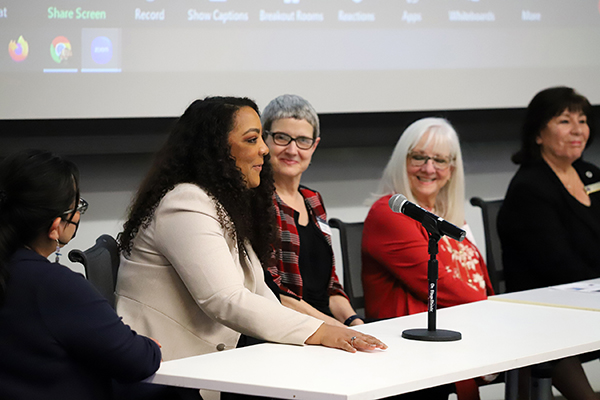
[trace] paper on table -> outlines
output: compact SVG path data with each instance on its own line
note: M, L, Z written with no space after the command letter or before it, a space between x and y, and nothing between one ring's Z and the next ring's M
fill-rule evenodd
M574 283L556 286L551 287L551 289L560 290L591 293L596 292L600 293L600 283L577 282Z

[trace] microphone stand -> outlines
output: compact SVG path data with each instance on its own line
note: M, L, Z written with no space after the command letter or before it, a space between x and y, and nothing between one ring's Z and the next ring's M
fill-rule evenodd
M437 229L437 221L433 218L425 217L422 222L429 235L428 252L430 256L428 263L428 329L411 329L403 331L402 337L413 340L430 341L455 341L459 340L463 337L460 332L448 330L436 330L437 291L438 271L438 262L436 257L438 253L438 243L442 236Z

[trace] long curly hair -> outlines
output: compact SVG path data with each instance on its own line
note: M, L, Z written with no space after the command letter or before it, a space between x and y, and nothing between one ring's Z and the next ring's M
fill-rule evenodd
M208 97L193 102L179 119L162 148L158 152L129 209L128 219L118 237L120 250L129 255L133 245L133 240L139 231L149 225L162 198L179 183L193 183L206 190L215 201L219 222L231 237L237 241L240 248L245 252L244 241L248 240L265 268L270 263L272 250L277 238L276 223L272 200L274 189L272 170L267 155L260 176L260 185L252 189L248 189L243 175L231 154L228 134L233 130L237 111L244 107L250 107L259 115L258 106L249 98L225 97Z

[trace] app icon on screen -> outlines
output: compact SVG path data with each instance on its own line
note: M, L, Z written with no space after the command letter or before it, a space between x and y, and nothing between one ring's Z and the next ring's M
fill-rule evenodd
M28 55L29 50L27 41L22 37L24 36L19 36L17 41L12 40L9 42L8 51L11 58L16 62L20 62L26 59Z
M62 36L57 36L52 42L50 48L50 53L53 59L56 63L60 63L69 59L72 55L72 49L71 45L69 41L66 37Z
M86 73L121 73L121 30L116 28L83 28L81 40L83 50L81 53L82 60L81 65L81 72Z
M113 54L113 48L112 41L108 37L104 36L99 36L92 40L91 49L91 55L93 60L98 64L106 64L111 61Z

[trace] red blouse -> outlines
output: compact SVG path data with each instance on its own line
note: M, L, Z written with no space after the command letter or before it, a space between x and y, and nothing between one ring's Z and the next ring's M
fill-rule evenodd
M366 317L379 319L402 316L427 311L427 291L428 285L427 270L429 257L428 250L428 233L420 223L400 213L394 213L388 205L389 195L374 202L364 223L362 250L362 274L365 303ZM442 308L486 299L493 291L484 260L474 244L467 239L459 242L444 236L439 242L439 253L437 257L439 267L438 290L438 307Z

